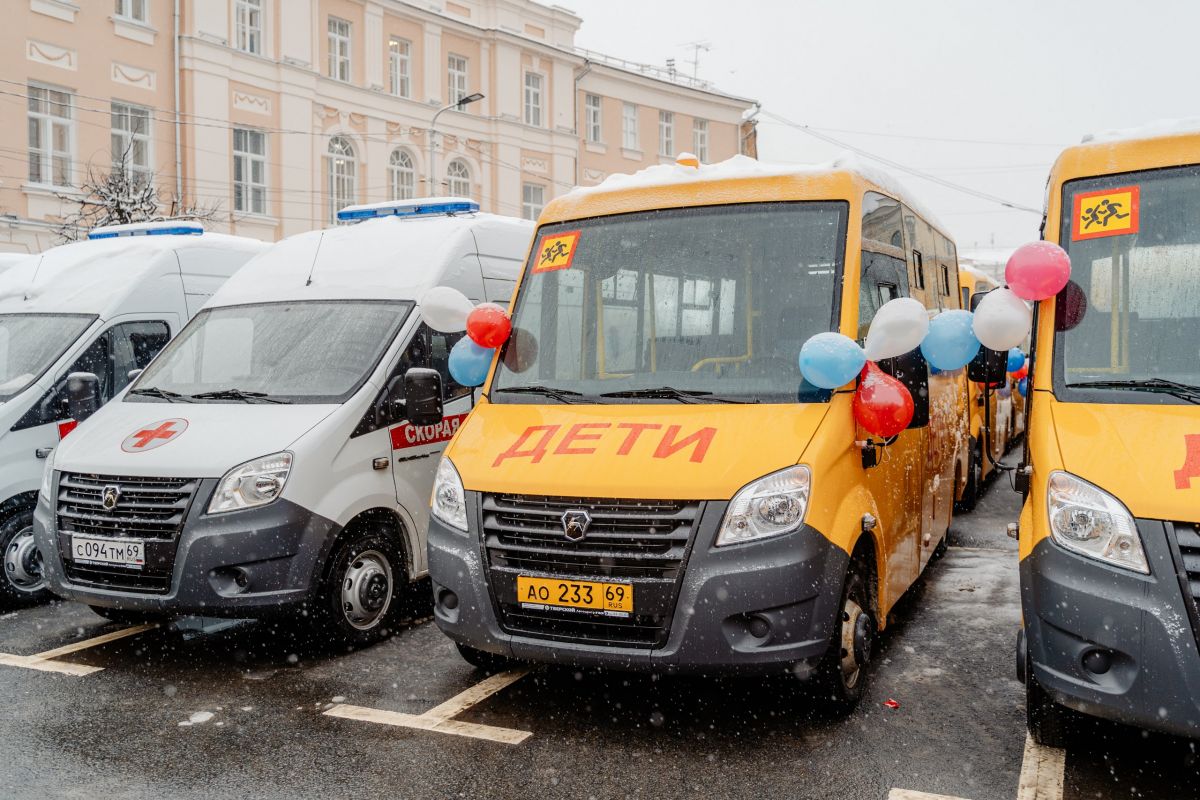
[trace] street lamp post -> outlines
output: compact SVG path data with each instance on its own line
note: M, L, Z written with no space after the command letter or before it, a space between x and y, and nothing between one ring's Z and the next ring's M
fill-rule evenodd
M434 115L430 125L429 156L429 175L427 193L428 198L435 196L436 175L435 164L436 142L436 124L438 119L443 112L453 109L462 110L466 105L484 99L484 94L476 92L465 96L455 102L440 108Z

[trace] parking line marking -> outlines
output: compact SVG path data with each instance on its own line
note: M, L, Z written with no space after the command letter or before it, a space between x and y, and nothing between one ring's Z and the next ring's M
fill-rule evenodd
M85 676L102 670L102 667L89 666L56 661L38 660L32 657L0 653L0 665L25 668L39 671L57 673L78 676Z
M1037 744L1027 735L1025 744L1022 768L1019 781L1017 800L1062 800L1063 788L1065 766L1065 750L1041 746Z
M932 794L917 791L893 788L889 793L888 800L964 800L962 798L951 796Z
M516 669L493 675L422 714L417 715L344 704L338 704L325 711L325 715L480 739L512 745L520 744L531 736L533 732L454 720L454 716L460 714L529 674L529 669Z
M35 661L47 661L58 657L105 644L142 633L157 627L156 623L146 623L132 626L114 631L95 637L70 644L28 657Z

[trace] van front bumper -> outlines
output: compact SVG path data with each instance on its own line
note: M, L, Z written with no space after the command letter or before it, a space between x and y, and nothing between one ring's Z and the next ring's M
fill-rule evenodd
M1171 522L1139 519L1137 525L1152 573L1143 576L1068 552L1047 537L1020 564L1025 647L1028 653L1028 673L1058 703L1090 715L1151 730L1191 737L1200 737L1200 655L1193 599L1184 593L1185 580L1181 580L1182 565Z
M622 646L584 641L566 617L563 632L531 634L506 630L504 604L513 605L516 591L487 564L487 551L480 539L479 493L469 492L468 501L469 534L453 530L431 516L428 537L429 570L433 581L435 622L453 641L476 649L526 661L636 671L707 673L757 673L792 669L802 676L827 653L835 622L849 556L810 526L773 539L719 548L712 547L727 502L703 503L689 557L683 566L665 640L662 645ZM587 574L553 575L539 576L598 581L621 581ZM634 593L634 611L638 610L638 593ZM496 597L498 590L511 596Z
M140 571L94 570L95 565L74 564L63 556L70 550L69 534L57 530L54 508L40 495L34 516L34 536L41 551L49 589L60 597L96 606L169 615L194 615L240 617L263 617L292 612L311 598L320 576L318 567L339 530L335 523L283 498L262 507L214 515L204 514L217 480L204 479L196 491L181 532L172 540L145 539L146 566ZM74 567L93 567L86 574Z

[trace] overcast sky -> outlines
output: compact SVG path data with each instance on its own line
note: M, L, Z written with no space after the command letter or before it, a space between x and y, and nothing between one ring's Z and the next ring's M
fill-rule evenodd
M700 53L699 75L728 92L756 99L769 111L872 153L1014 203L1041 209L1048 169L1062 147L1079 142L1082 134L1164 118L1200 117L1200 63L1196 58L1200 3L1195 0L911 0L557 0L584 18L577 45L647 63L662 64L673 56L679 69L691 71L689 42L708 41L712 50ZM977 245L1015 246L1036 237L1040 215L1010 209L911 176L895 174L947 224L963 250ZM842 150L765 116L760 123L760 159L794 162L827 161Z

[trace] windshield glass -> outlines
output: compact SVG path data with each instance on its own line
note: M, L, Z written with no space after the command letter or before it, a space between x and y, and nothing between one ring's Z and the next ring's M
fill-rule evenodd
M221 307L203 310L145 371L126 396L126 401L163 402L172 394L196 401L236 402L252 395L290 402L325 403L343 402L364 382L396 334L413 304L405 302L356 301L310 301Z
M827 393L803 383L798 366L799 348L810 335L832 329L839 310L838 296L844 247L847 204L842 201L750 204L644 212L543 227L514 311L514 332L503 352L490 395L494 402L545 403L548 396L522 389L543 386L579 394L557 398L561 402L716 402L733 400L778 403L827 399ZM614 393L641 393L642 397L602 397Z
M89 315L41 314L0 314L0 401L7 401L29 386L71 346L96 318Z
M1200 228L1195 221L1200 215L1200 167L1191 166L1069 182L1064 190L1061 241L1071 256L1072 279L1087 302L1073 305L1083 311L1081 318L1063 321L1056 336L1055 391L1072 399L1111 402L1181 402L1183 398L1172 396L1167 381L1200 387Z

